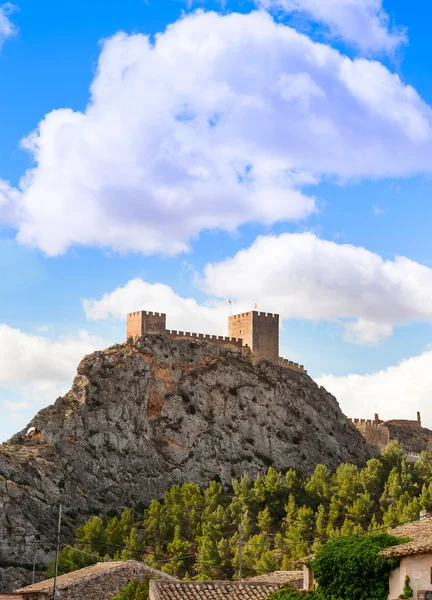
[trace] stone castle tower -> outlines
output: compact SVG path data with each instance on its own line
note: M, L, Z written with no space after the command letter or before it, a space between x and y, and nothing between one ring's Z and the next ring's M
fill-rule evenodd
M268 313L261 313L257 311L252 311L228 317L228 331L230 337L241 338L244 345L246 345L251 349L255 362L263 359L277 362L279 358L279 315Z

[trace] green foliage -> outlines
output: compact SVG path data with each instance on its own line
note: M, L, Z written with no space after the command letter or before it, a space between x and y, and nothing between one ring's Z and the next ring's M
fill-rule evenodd
M399 565L398 559L384 557L379 554L380 550L399 544L401 539L384 533L374 534L343 538L330 541L319 550L311 565L321 593L326 599L341 598L345 600L386 600L389 592L389 572Z
M115 596L112 600L147 600L149 595L149 577L146 577L140 580L135 580L128 583L119 594Z
M413 590L410 585L410 578L407 574L405 577L404 584L403 592L400 596L401 599L407 600L411 598L413 598Z
M273 593L269 596L267 600L325 600L320 591L315 589L307 591L300 591L291 587L284 587L277 591Z
M74 549L64 548L60 554L60 572L65 573L105 558L145 560L150 565L177 576L199 579L231 579L237 576L239 564L239 525L242 524L243 556L243 577L279 569L293 570L296 558L311 552L319 552L325 539L358 534L363 531L371 531L416 517L421 509L432 509L432 454L424 451L415 466L410 464L398 444L392 441L383 452L381 458L370 459L362 469L354 465L343 463L333 473L325 465L317 465L310 477L303 477L299 471L292 469L283 474L271 467L264 473L253 479L246 475L234 480L229 494L216 478L203 490L193 483L172 486L160 500L153 500L142 515L129 510L105 520L95 516L77 529Z

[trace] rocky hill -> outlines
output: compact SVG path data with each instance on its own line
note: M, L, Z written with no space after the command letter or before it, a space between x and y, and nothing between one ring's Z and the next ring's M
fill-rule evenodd
M159 336L148 336L85 357L80 364L70 392L36 415L26 428L0 447L0 529L2 533L0 548L0 590L10 590L29 581L34 555L38 569L45 567L54 547L58 503L66 508L62 540L67 542L75 525L93 514L107 515L126 507L137 507L162 494L170 484L191 480L203 485L216 476L226 483L245 472L256 474L271 465L283 470L293 466L310 473L318 462L334 468L342 461L362 463L370 456L370 450L362 436L343 414L335 398L304 374L263 362L256 366L230 352L199 341L175 341Z

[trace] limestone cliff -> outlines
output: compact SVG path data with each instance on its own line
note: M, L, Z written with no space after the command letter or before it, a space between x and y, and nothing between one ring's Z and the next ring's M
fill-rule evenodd
M318 462L334 468L341 461L364 462L370 455L364 439L343 415L335 398L318 386L307 375L262 362L256 366L230 352L199 341L175 341L159 336L135 338L134 344L117 345L85 357L79 366L71 391L47 408L39 412L26 428L0 447L0 528L3 537L0 546L0 589L8 590L28 582L29 570L36 550L37 566L43 567L54 549L57 505L61 502L65 508L63 539L67 540L75 524L94 514L104 515L160 497L170 484L191 480L203 485L217 475L225 483L246 471L252 475L263 471L270 464L283 471L292 466L309 473Z

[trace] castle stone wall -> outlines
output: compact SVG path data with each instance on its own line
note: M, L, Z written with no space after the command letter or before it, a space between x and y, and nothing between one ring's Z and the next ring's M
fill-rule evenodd
M162 313L157 313L146 311L136 311L138 312L129 313L127 317L126 338L131 337L139 336L150 333L157 334L164 334L166 330L166 314Z
M255 362L264 359L277 363L279 359L279 315L268 313L261 313L253 311L253 341L252 350Z
M219 347L222 347L234 351L241 351L243 347L243 342L241 338L235 338L220 336L206 334L187 332L167 330L169 331L165 331L165 335L171 338L176 339L196 340L207 341Z
M166 330L166 314L146 311L138 311L127 314L126 339L149 334L158 334L179 340L199 340L209 342L217 346L239 353L245 358L255 363L261 360L268 360L279 366L307 374L303 366L289 360L279 357L279 315L254 311L233 315L228 318L228 327L229 333L228 337L190 332L170 330Z
M279 357L277 363L280 367L288 368L307 374L307 370L305 370L304 366L289 360Z
M252 317L253 313L251 310L251 312L243 313L237 315L233 315L228 317L228 333L229 337L237 338L241 338L244 344L248 346L253 352L253 321Z

